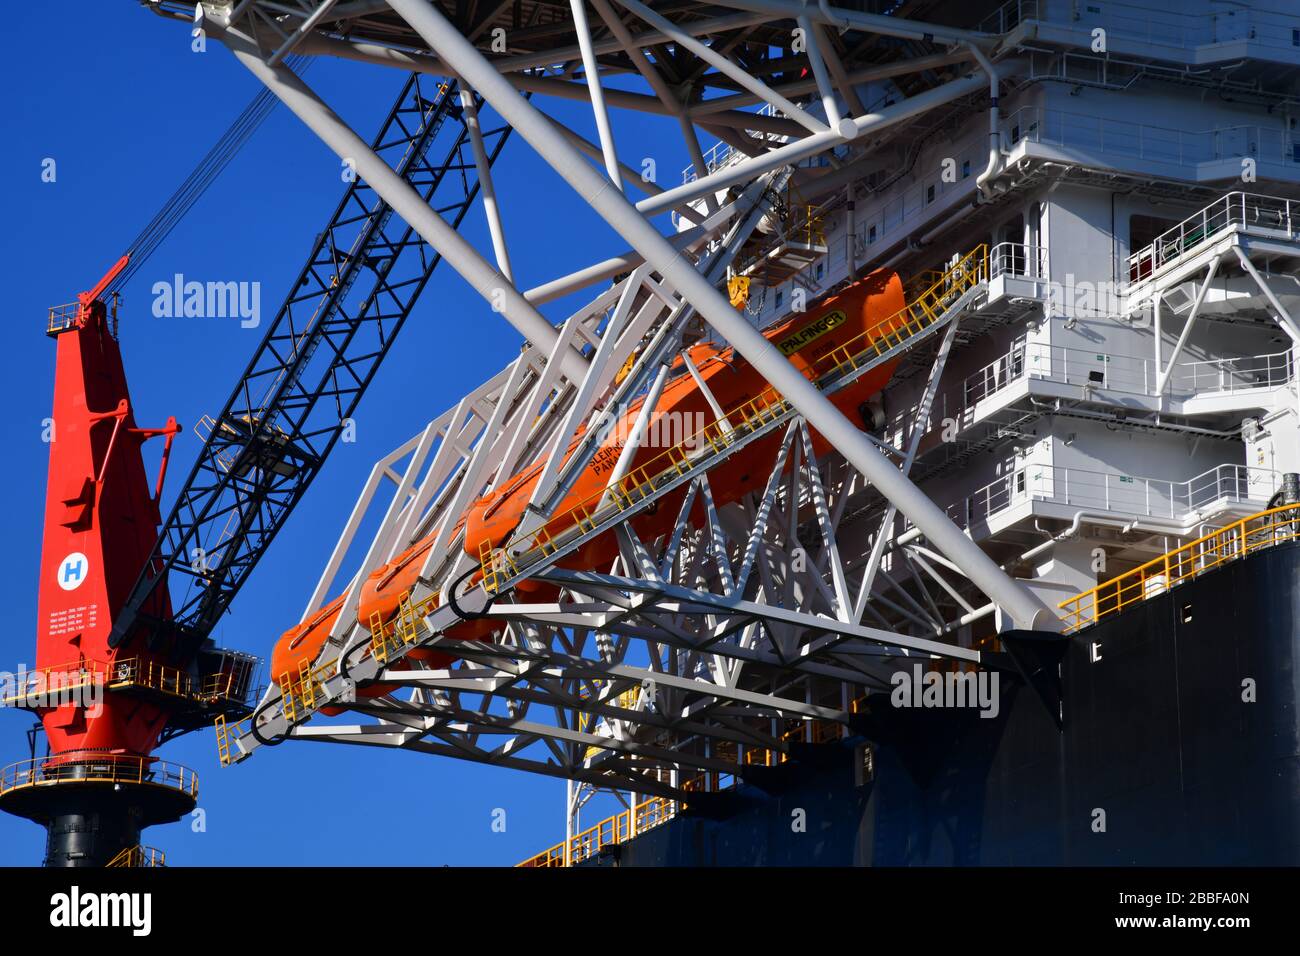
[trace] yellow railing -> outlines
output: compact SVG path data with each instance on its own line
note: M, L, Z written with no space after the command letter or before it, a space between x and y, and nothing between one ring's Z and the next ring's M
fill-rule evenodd
M1300 505L1293 504L1271 509L1242 519L1116 577L1059 604L1068 634L1144 600L1162 593L1190 578L1258 550L1296 539L1300 534Z
M301 661L297 673L286 671L279 676L276 682L282 693L282 710L285 718L293 724L323 703L323 682L336 675L338 658L331 658L313 667L308 660ZM221 747L220 735L223 724L218 722L219 752ZM383 632L377 627L376 634Z
M1136 603L1166 591L1189 578L1265 548L1300 539L1300 503L1271 509L1239 520L1059 604L1068 634ZM570 843L569 866L589 858L605 846L625 841L628 837L628 811L623 811L575 835ZM784 742L805 738L815 743L836 739L844 733L842 726L832 720L801 721L779 737ZM678 804L657 798L638 805L638 834L675 816ZM517 865L523 867L565 867L565 843L560 843ZM788 759L785 752L763 748L746 748L742 762L746 765L774 766ZM683 789L703 789L706 783L717 780L716 772L686 782ZM866 698L860 697L851 702L849 711L855 713L862 711Z
M165 855L162 851L155 848L138 845L125 848L104 866L109 867L165 867Z
M314 666L308 661L301 661L297 672L285 671L274 680L281 691L281 710L288 723L296 723L306 717L325 701L323 683L337 674L338 658L330 658ZM438 606L437 595L432 595L419 603L413 603L409 593L402 597L396 614L386 625L380 612L373 613L370 622L372 656L383 665L398 651L417 642L419 635L419 623L425 615ZM223 766L231 764L230 741L246 732L241 723L229 725L220 715L215 722L219 758Z
M790 238L803 243L811 247L825 246L824 217L816 213L813 206L809 204L803 204L802 215L799 219L798 223L790 232Z
M625 710L634 710L640 695L640 688L633 688L622 692L606 702L610 705ZM585 733L591 731L596 725L600 717L591 711L584 711L579 715L578 730ZM599 753L603 749L595 744L587 748L585 752L585 758L589 759ZM591 699L591 693L585 691L580 694L580 699L585 701Z
M622 811L574 835L569 842L569 851L567 863L565 857L565 846L563 842L519 863L516 867L558 867L571 866L598 855L602 848L627 841L633 833L639 834L673 818L678 810L674 801L654 797L636 805L634 809ZM635 813L636 827L631 827L633 814Z
M193 700L214 701L233 698L238 691L239 676L233 671L218 672L206 675L198 682L186 672L145 659L133 658L114 662L109 679L109 688L141 687Z
M147 784L184 792L196 798L198 790L197 774L186 767L152 757L103 753L87 751L41 757L15 763L0 769L0 796L21 788L76 783L112 783Z
M112 690L146 689L173 696L204 702L235 699L241 680L235 672L227 671L206 675L201 681L195 681L187 672L143 658L127 658L108 663L96 660L80 660L45 667L28 673L20 687L0 700L0 705L18 705L30 695L43 692L70 691L97 684Z
M565 512L520 539L508 542L505 549L493 549L485 542L479 553L485 590L495 594L504 583L559 547L556 537L591 532L602 519L627 510L654 492L663 482L699 469L745 436L790 412L789 403L770 385L759 394L627 474L614 486L594 492ZM889 353L941 320L949 306L988 277L988 246L980 245L941 275L908 305L817 360L802 373L822 389Z
M237 735L243 731L239 723L229 724L224 714L218 714L215 720L214 727L216 733L219 761L222 767L230 765L232 761L230 747L232 733Z
M49 307L49 318L46 331L48 335L55 335L74 326L80 313L80 301L75 301L68 303Z
M26 672L14 691L0 698L0 706L22 706L30 696L42 694L65 693L94 685L107 686L107 665L98 661L76 661Z
M570 842L569 860L566 865L563 842L519 863L517 867L562 867L578 863L597 855L604 846L626 842L631 833L638 835L673 818L682 807L677 802L661 798L651 798L635 806L636 824L634 831L629 829L631 810L622 811L575 835ZM813 743L823 743L839 739L846 733L842 724L829 720L796 720L793 726L779 737L784 742L806 739ZM785 752L761 748L746 748L743 761L745 765L774 766L789 759ZM711 772L683 782L681 789L699 791L718 788L720 773ZM867 699L863 696L851 701L850 712L858 713Z

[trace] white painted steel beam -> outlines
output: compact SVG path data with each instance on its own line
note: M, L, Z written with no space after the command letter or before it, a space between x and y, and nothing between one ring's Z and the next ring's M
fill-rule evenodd
M806 379L688 263L680 259L670 245L611 184L582 161L567 142L433 6L423 0L390 0L390 5L461 76L467 79L515 129L590 205L696 307L697 311L808 419L810 423L955 562L1022 627L1056 627L1058 619L1032 593L1011 578L969 538L958 529L941 509L905 477Z

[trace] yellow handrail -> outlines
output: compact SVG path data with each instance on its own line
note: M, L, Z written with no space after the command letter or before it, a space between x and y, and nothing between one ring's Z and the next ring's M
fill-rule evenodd
M1241 519L1058 604L1066 625L1065 633L1072 633L1131 605L1166 591L1187 579L1258 550L1300 537L1300 505L1293 504L1267 510Z
M627 474L610 489L599 489L548 523L565 533L576 527L583 534L596 527L595 514L609 503L619 514L646 497L671 473L675 477L693 470L713 456L707 455L691 460L690 455L708 446L716 456L750 432L777 419L789 410L788 402L770 384L764 391ZM822 389L835 377L850 374L901 345L940 320L949 306L988 277L988 246L982 243L943 273L909 304L825 355L802 373ZM553 552L557 546L546 524L519 541L509 542L505 549L480 548L480 561L485 591L496 594L503 584L538 557Z
M559 867L570 866L598 855L602 848L627 841L633 833L639 834L673 818L677 813L676 802L657 797L653 797L636 805L634 809L625 810L575 834L569 842L569 851L567 864L565 858L565 846L563 842L519 863L516 867ZM636 827L631 827L634 812Z
M569 860L565 862L565 844L561 842L519 863L516 867L558 867L571 866L597 855L603 847L623 842L673 818L681 807L678 803L664 798L654 797L635 805L636 827L629 830L631 810L625 810L575 834L569 845ZM814 744L839 739L844 735L843 725L831 720L813 719L799 719L780 738L782 742L788 742L807 735ZM773 766L789 759L784 752L760 748L748 748L745 753L743 764ZM685 781L683 789L701 789L704 779L702 775L693 781ZM850 712L859 713L866 699L864 695L851 702ZM619 696L621 707L625 696L635 694L635 689ZM716 786L717 772L709 774Z
M198 786L197 775L188 767L151 757L86 751L34 758L8 765L0 771L0 796L22 788L74 783L102 782L147 784L180 791L196 797Z
M165 854L156 848L137 845L136 846L126 847L104 866L109 867L165 867Z
M109 689L146 689L185 699L206 702L230 699L235 687L236 674L231 670L206 675L201 682L197 682L185 671L144 658L134 657L114 660L111 664L96 660L79 660L45 667L27 673L28 682L40 674L46 687L67 691L98 683ZM25 685L0 701L2 705L16 704L27 696L29 686ZM51 681L57 677L64 677L62 681Z

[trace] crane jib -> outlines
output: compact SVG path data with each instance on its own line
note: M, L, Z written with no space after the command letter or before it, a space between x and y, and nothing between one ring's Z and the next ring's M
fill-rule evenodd
M214 419L203 449L162 528L152 554L115 623L111 643L116 646L141 629L184 643L200 643L215 625L325 461L440 259L361 179L351 182L221 414ZM480 190L476 176L468 175L458 157L470 136L461 114L456 84L412 73L371 145L456 228ZM158 586L171 586L175 592L172 622L151 621L143 611ZM482 134L490 140L488 159L494 162L512 131L504 124ZM431 163L427 154L440 138L448 149ZM455 134L439 137L449 119Z

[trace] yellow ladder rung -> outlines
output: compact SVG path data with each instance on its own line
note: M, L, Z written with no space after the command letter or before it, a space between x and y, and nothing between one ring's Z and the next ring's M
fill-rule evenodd
M312 671L311 662L307 660L303 660L300 665L299 672L302 699L306 710L314 710L316 706L316 686Z
M280 677L278 682L282 693L282 708L284 715L289 722L296 722L297 716L296 702L292 690L292 682L289 672L285 672Z
M217 744L220 764L224 767L229 766L231 762L229 732L225 715L218 714L214 724L217 737Z

